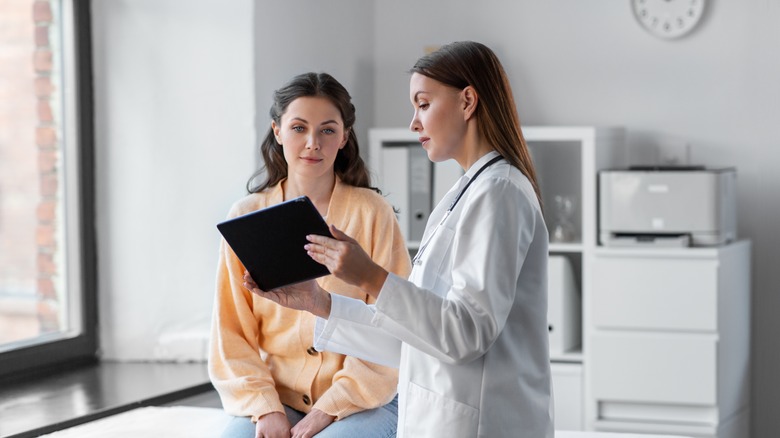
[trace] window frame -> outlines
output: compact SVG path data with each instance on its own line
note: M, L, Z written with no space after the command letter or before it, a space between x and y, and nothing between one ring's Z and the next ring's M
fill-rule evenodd
M77 268L69 274L79 276L75 281L79 289L73 296L79 297L74 314L81 319L75 324L81 328L80 333L73 337L19 348L0 353L0 380L31 374L39 374L96 362L98 357L97 259L96 254L94 142L94 109L92 67L91 20L91 0L62 0L63 10L68 9L70 22L63 31L73 30L67 38L71 40L71 47L63 47L64 52L72 54L72 69L65 74L72 74L74 79L74 91L72 108L75 112L73 122L64 122L69 129L75 130L74 135L68 137L74 141L75 163L67 165L67 171L77 173L75 188L78 198L76 205L67 205L67 209L77 208L77 224L67 224L69 233L75 225L77 230ZM68 250L68 257L75 255ZM68 281L68 288L75 282Z

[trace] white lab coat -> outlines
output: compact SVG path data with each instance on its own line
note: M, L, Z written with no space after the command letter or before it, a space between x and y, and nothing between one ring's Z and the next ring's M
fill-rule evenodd
M553 438L553 404L547 330L547 278L548 234L536 196L528 179L503 159L484 170L471 185L444 223L432 232L467 179L498 153L491 152L475 163L432 212L422 241L431 240L407 281L390 273L375 305L333 294L332 309L328 320L318 319L315 329L315 348L356 356L379 363L399 367L399 437L414 438L437 437L514 437Z

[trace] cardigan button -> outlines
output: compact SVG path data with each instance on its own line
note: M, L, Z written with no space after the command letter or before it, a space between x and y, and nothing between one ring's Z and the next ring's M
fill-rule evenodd
M305 351L310 355L315 356L318 354L318 351L312 346Z
M308 395L304 394L302 398L305 405L306 404L307 406L310 405L311 401L310 397Z

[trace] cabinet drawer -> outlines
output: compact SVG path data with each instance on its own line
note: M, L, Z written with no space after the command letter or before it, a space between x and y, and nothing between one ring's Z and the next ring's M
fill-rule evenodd
M593 263L593 284L592 301L593 323L596 327L611 328L710 331L715 331L717 326L717 294L718 262L714 259L686 259L639 257L616 257L596 256Z
M583 430L583 394L582 365L570 363L551 363L555 409L554 425L556 430Z
M716 334L696 334L635 333L594 333L591 339L588 367L592 369L591 380L594 396L598 401L707 405L716 405L717 372L716 365L718 343Z

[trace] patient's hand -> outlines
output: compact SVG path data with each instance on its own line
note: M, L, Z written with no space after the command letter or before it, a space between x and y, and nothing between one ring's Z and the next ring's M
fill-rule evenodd
M247 271L244 272L244 286L253 293L288 308L307 311L317 316L327 319L330 313L330 294L319 286L315 280L310 280L270 291L263 291L258 286Z
M259 418L256 424L256 438L291 438L291 426L287 418L285 413L279 412L271 412Z
M299 422L291 430L292 437L308 438L314 436L333 422L335 418L318 409L314 408Z

